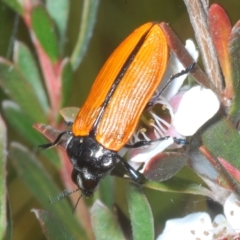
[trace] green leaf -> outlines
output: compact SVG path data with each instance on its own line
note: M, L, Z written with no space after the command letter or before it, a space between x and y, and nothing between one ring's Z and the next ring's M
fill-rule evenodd
M231 64L232 72L233 84L234 96L232 100L232 103L229 114L231 117L233 122L237 122L239 120L240 112L240 93L239 89L240 79L240 70L239 66L240 58L240 21L238 21L233 28L229 39L229 48Z
M69 230L65 228L64 224L58 219L51 213L45 210L39 209L33 209L32 211L36 216L39 222L43 232L45 236L48 240L75 240L78 239L74 237Z
M62 88L61 86L62 92L62 96L60 108L63 106L66 106L68 102L71 95L72 85L72 68L70 63L68 59L66 59L63 61L63 65L61 67L61 72Z
M42 205L46 209L54 213L65 225L74 235L85 236L85 234L82 229L80 225L76 221L72 213L72 209L66 199L60 201L56 203L52 204L49 203L49 193L53 196L58 196L60 191L59 189L43 167L38 159L24 147L17 143L12 143L10 147L9 155L12 163L16 171L21 178L36 198Z
M32 54L26 45L20 42L16 41L15 43L14 50L14 61L15 63L21 71L26 79L31 85L37 98L43 109L45 113L46 114L47 114L49 110L49 106L46 94L43 86L38 68L34 58Z
M52 61L52 62L56 62L57 61L59 56L58 47L58 43L56 35L56 32L54 28L54 25L51 20L46 10L41 6L37 6L31 11L31 15L32 27L35 34L41 45L45 51Z
M176 177L172 177L172 178L166 181L159 183L161 182L154 182L148 181L142 185L144 187L155 190L165 192L185 193L196 195L200 195L207 196L211 198L214 198L212 197L213 193L210 190L204 187L200 184L197 182L193 182L192 180L188 180Z
M93 29L95 25L97 13L98 6L99 4L99 0L84 0L83 4L83 8L81 21L79 33L76 45L75 46L73 53L71 57L71 63L74 71L75 70L76 70L80 64L87 49L89 42L90 39L92 35Z
M155 181L163 181L168 179L175 175L179 170L181 170L186 163L188 159L188 156L180 153L172 152L165 152L156 155L149 160L146 164L143 174L148 180Z
M46 3L46 7L51 17L55 22L60 36L60 44L62 48L63 46L66 41L65 37L67 26L67 22L69 14L70 6L70 1L68 0L57 0L59 1L53 0L47 0Z
M6 171L6 159L7 155L6 154L7 152L6 147L7 143L6 128L5 124L0 116L0 239L3 239L5 235L7 226L7 204L6 200L7 198L6 179L7 172Z
M46 139L34 129L33 130L32 126L34 122L24 114L16 103L8 100L4 100L2 104L3 112L4 116L9 124L25 139L36 149L38 145L42 144L46 142ZM60 167L60 163L59 158L55 151L53 149L49 149L49 151L41 151L41 152L45 157L51 161L53 165L59 168Z
M109 208L113 206L114 202L114 178L112 176L108 175L103 180L102 178L101 183L99 187L100 197L101 201Z
M41 106L37 99L33 89L32 87L23 75L21 71L14 65L8 61L2 58L0 58L0 85L4 92L13 100L17 103L26 114L29 117L35 122L39 121L41 122L45 122L46 118Z
M105 206L98 200L97 200L92 207L91 214L91 218L95 235L96 239L99 240L118 240L125 239L118 223L115 216L111 213L109 209Z
M238 131L233 126L229 120L222 116L217 116L216 121L213 120L209 125L203 132L202 136L203 144L207 149L214 154L214 156L220 157L223 158L237 168L240 169L240 159L239 161L240 150L239 145L240 147L240 139Z
M1 0L10 7L19 14L22 15L24 11L23 7L19 2L21 1L15 0Z
M152 212L148 201L146 197L140 187L136 186L138 185L129 184L127 191L127 195L128 207L130 215L131 222L133 235L133 239L136 240L143 240L147 239L149 240L154 239L154 224Z

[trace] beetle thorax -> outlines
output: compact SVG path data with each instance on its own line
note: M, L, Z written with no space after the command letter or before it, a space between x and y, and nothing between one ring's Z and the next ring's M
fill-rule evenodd
M73 164L72 179L75 183L82 191L85 196L91 196L98 186L100 180L114 168L117 162L117 153L112 151L105 148L96 141L93 137L89 136L81 137L77 137L73 136L69 141L67 148L67 153L72 164Z

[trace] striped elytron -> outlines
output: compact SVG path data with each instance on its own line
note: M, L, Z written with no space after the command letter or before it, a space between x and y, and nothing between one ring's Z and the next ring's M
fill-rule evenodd
M61 133L53 143L42 145L41 148L46 148L56 145L65 133L71 134L67 147L67 153L73 166L72 179L81 191L84 196L90 197L98 186L100 180L112 170L120 160L129 176L136 181L140 182L140 174L119 156L117 152L126 145L129 139L132 135L138 123L140 117L147 104L148 104L154 92L161 81L166 69L169 57L169 49L165 35L158 23L147 23L137 29L122 42L109 58L99 73L94 83L86 100L73 123L71 131ZM138 143L131 147L138 147L142 145L151 144L145 141L144 144Z

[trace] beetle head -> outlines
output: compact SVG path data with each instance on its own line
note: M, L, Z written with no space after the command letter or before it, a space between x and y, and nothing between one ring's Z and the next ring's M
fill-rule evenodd
M109 173L115 166L117 162L118 157L117 153L112 151L105 148L97 142L94 138L90 136L82 137L77 137L73 136L69 141L67 148L67 153L72 164L73 164L72 179L73 181L81 190L84 196L88 197L92 196L94 192L98 187L100 180Z

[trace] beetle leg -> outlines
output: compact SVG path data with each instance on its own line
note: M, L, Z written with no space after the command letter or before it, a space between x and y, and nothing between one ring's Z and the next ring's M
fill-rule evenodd
M120 157L118 157L126 171L127 171L129 177L130 176L135 182L140 183L141 179L141 175L138 171L134 170L135 169L124 160L124 159L119 156Z
M164 137L148 141L147 140L139 141L131 145L128 144L124 145L124 147L129 148L139 148L144 146L149 145L155 142L160 141L166 140L170 138L172 136L166 136ZM174 142L178 144L188 144L188 142L184 139L173 137Z
M72 135L72 132L70 131L65 131L61 133L60 133L57 138L56 138L54 142L40 145L37 147L40 149L46 149L57 146L59 143L63 135L68 134Z
M174 142L178 144L183 145L189 144L189 142L185 139L184 139L173 137Z
M191 72L196 64L194 61L192 64L187 67L187 68L176 74L172 75L165 85L158 93L147 105L145 109L148 109L153 106L158 99L161 94L162 96L162 94L174 79L178 78L178 77L188 73Z

